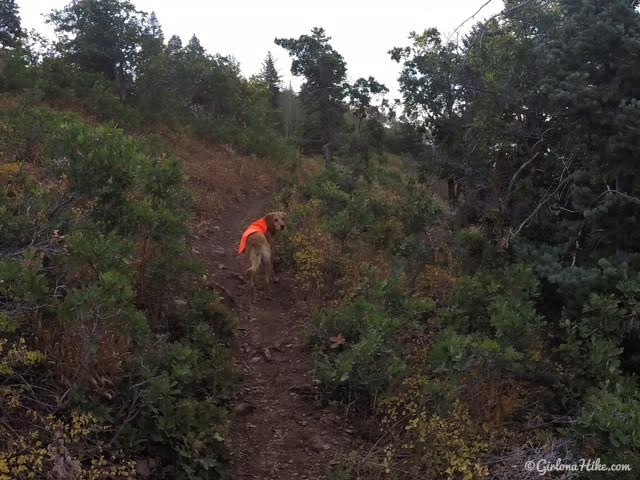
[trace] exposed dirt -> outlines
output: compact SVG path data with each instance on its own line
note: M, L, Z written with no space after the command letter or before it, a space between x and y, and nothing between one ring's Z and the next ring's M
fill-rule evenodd
M197 195L197 214L192 226L197 238L195 247L206 263L210 277L229 302L238 319L238 338L235 350L238 367L243 374L244 382L235 410L232 479L323 479L340 454L352 450L360 443L340 417L320 404L311 373L312 365L311 352L304 346L303 331L309 320L306 304L296 301L295 286L290 277L282 272L270 298L262 292L251 306L243 278L246 259L237 255L237 246L244 228L270 210L275 176L268 162L256 158L239 155L227 148L214 148L192 141L177 140L176 153L182 158L190 178L189 182Z

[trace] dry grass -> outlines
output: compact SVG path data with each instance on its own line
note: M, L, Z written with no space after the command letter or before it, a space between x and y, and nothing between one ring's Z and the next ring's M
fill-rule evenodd
M324 161L322 157L318 155L314 156L306 156L302 157L298 171L298 176L297 183L303 185L307 185L313 181L324 169Z
M194 191L195 209L192 227L196 233L206 230L213 219L231 205L241 204L252 191L266 192L272 190L276 177L275 169L269 161L253 155L242 155L229 146L211 144L187 135L175 135L168 138L176 157L180 160L188 177L187 184Z
M116 326L106 326L92 329L86 325L61 322L52 327L46 328L41 326L38 330L37 334L41 349L45 354L50 370L50 380L59 392L69 391L86 386L92 391L102 396L110 398L114 393L115 386L124 379L124 366L130 354L130 347L128 339Z

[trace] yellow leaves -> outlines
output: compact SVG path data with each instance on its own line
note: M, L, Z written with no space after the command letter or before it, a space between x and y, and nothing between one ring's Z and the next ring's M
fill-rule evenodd
M29 366L32 366L36 364L41 362L45 358L42 352L37 351L33 350L34 351L29 351L26 353L25 360L25 364Z
M70 428L67 429L69 439L76 441L93 433L101 432L102 428L97 422L97 420L92 414L76 413L72 416Z
M321 232L310 227L301 232L297 233L290 238L294 248L293 258L295 263L295 275L298 286L307 291L322 289L326 284L326 267L331 257L331 253L333 249L333 244L329 237Z
M135 463L112 454L106 455L97 435L105 430L94 415L81 412L74 412L68 422L50 415L43 415L34 410L21 406L18 393L3 391L0 404L3 408L8 403L14 403L23 408L22 415L29 420L19 429L4 429L0 424L0 480L17 479L33 479L42 478L54 468L64 468L73 466L74 478L99 480L135 478ZM92 452L88 458L87 452Z
M0 184L4 183L12 177L16 175L21 171L22 167L22 163L4 163L0 165Z
M394 429L393 441L384 448L383 468L388 475L396 471L410 471L424 476L425 480L434 480L444 478L471 480L478 480L488 475L488 468L479 464L479 459L489 448L489 440L490 436L480 423L472 419L468 407L462 402L458 400L453 403L447 414L437 414L430 405L424 402L424 392L430 383L427 377L421 373L408 378L404 381L400 390L395 396L385 399L382 403L385 413L383 421L386 429Z
M11 343L6 339L0 337L0 375L4 375L8 376L14 373L14 367L25 366L32 366L38 364L44 359L44 355L38 351L28 349L25 339L21 337L18 340Z

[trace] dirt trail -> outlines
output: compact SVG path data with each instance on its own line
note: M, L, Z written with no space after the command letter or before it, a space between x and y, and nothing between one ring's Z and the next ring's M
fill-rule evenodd
M201 145L191 143L185 151L184 144L175 150L183 157L191 185L198 197L198 218L194 219L193 228L197 236L196 250L205 261L211 278L225 294L238 319L238 340L235 349L237 364L243 374L244 382L235 410L233 479L283 479L324 479L332 464L336 463L337 455L353 449L358 443L340 417L321 406L311 374L312 365L311 354L304 345L303 332L309 320L304 304L296 301L291 278L282 273L271 298L261 293L253 306L249 301L242 275L246 259L235 254L239 238L246 227L270 209L274 186L273 175L268 164L258 159L236 155L227 150L214 151Z

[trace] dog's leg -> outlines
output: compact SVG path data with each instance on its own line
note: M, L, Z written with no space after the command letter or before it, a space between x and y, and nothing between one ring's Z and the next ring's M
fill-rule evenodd
M251 299L252 303L255 299L256 293L255 279L260 266L261 261L262 257L261 253L255 249L252 249L249 256L250 266L247 270L246 274L248 278Z
M249 287L250 298L252 302L255 298L255 273L252 267L250 267L246 270L245 275L245 277Z
M271 278L273 273L273 269L271 252L270 248L267 246L262 249L261 256L262 263L264 264L265 276L265 280L268 292L271 294L272 290Z
M272 275L273 283L278 284L279 282L279 277L278 273L279 269L275 267L279 264L278 263L273 261L273 256L272 259L272 263L271 261L272 267Z

